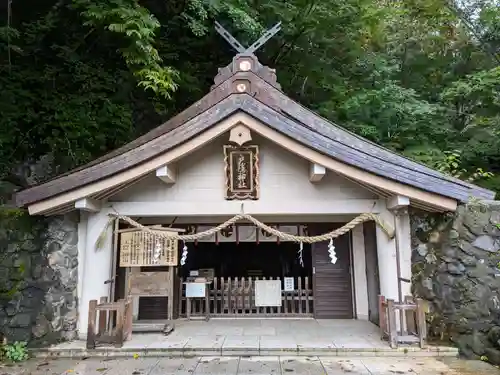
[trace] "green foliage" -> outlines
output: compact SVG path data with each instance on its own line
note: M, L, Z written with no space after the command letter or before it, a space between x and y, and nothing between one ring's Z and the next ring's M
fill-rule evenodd
M27 342L15 342L12 344L8 344L2 347L2 353L4 358L9 361L14 362L21 362L27 360L29 356L27 349Z
M435 168L445 174L471 182L476 182L482 179L490 179L495 175L491 172L485 171L481 168L476 168L476 170L471 172L463 167L463 163L461 157L461 153L458 149L453 151L444 151L444 158L436 163Z
M283 29L257 52L261 62L274 68L285 92L305 105L361 135L453 176L473 181L500 191L500 72L498 63L490 52L500 46L500 8L497 0L472 0L458 10L449 1L417 0L398 2L359 0L305 0L277 1L214 0L160 1L114 0L106 1L84 0L19 0L12 3L11 23L0 25L0 151L0 196L8 197L8 191L30 184L22 171L25 166L49 155L52 161L42 177L47 178L88 161L131 140L187 107L208 91L219 68L228 64L235 53L213 29L214 20L218 20L245 45L252 43L269 26L282 20Z
M77 9L81 9L81 14L85 20L84 25L94 28L103 27L112 32L121 34L124 38L125 44L120 50L126 63L140 81L138 82L146 89L151 89L154 93L167 99L171 99L171 93L177 89L177 85L175 81L178 77L178 72L171 67L164 67L160 65L162 59L154 45L155 34L160 25L157 19L146 9L133 0L115 0L104 2L97 2L90 0L72 0Z
M25 260L21 255L23 251L31 249L35 242L42 243L43 237L39 235L45 228L44 223L40 219L29 216L25 210L14 208L0 207L0 264L5 267L2 271L0 286L0 305L5 302L11 300L18 292L25 278L26 274L29 270L26 269ZM35 248L35 251L40 251L40 248ZM36 241L37 236L39 237Z

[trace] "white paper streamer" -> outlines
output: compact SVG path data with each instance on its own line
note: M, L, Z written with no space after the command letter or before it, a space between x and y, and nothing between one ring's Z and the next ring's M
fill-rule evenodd
M336 256L335 247L333 244L333 239L330 239L328 246L328 250L329 256L331 260L331 263L334 264L336 263L338 259Z
M304 267L303 258L303 244L304 243L300 242L298 254L299 260L299 264L300 262L301 267Z
M185 265L187 259L188 253L188 248L185 242L183 242L183 250L182 255L180 261L181 266Z

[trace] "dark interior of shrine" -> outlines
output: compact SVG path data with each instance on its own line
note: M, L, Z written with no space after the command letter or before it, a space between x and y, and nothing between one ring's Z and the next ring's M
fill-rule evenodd
M311 246L304 243L302 253L303 265L302 267L299 260L299 244L290 242L263 242L259 243L253 242L243 242L239 243L231 242L222 243L206 242L188 243L188 254L185 265L180 267L182 277L188 277L191 270L213 268L215 277L303 277L312 275Z

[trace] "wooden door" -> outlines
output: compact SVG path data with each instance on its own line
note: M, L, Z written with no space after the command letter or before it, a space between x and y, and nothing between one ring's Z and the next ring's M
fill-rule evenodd
M353 307L351 272L350 235L349 233L334 240L335 251L338 259L336 264L332 264L328 252L328 241L312 244L313 281L314 307L314 316L318 319L350 319L354 318ZM319 226L314 225L314 230L311 225L309 231L313 230L314 234L321 234L331 230L331 227Z

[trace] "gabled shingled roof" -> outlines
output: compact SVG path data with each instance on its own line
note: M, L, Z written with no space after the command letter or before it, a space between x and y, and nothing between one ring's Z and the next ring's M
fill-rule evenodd
M308 147L342 162L366 171L419 189L463 202L472 197L483 199L493 199L496 193L448 176L399 155L350 132L310 111L286 96L281 90L273 70L261 65L254 55L237 55L230 66L220 70L211 91L200 100L162 125L120 148L76 169L49 181L22 191L17 194L16 201L19 206L26 206L58 195L116 174L146 161L173 148L194 137L234 113L242 111L252 116L268 126ZM254 68L250 71L240 71L238 62L245 59L251 60ZM246 88L242 94L238 85L244 83Z

